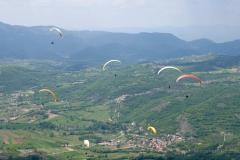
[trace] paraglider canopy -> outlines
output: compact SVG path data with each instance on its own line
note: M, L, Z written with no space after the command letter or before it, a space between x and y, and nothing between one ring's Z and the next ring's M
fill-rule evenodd
M45 92L50 94L53 98L54 103L55 102L58 102L58 99L55 93L49 89L43 89L39 90L39 93Z
M157 132L156 128L155 128L151 126L150 126L146 129L149 131L153 134L157 134Z
M199 82L201 85L202 81L202 80L196 76L192 74L184 74L182 75L176 79L176 81L177 83L183 79L185 79L189 78Z
M58 37L63 38L63 33L59 28L55 27L51 27L49 30L49 31L54 32L55 32L60 36Z
M121 61L119 60L111 60L107 62L103 65L103 66L102 70L105 71L107 66L112 63L121 63Z
M158 75L165 70L169 69L179 71L177 72L182 72L179 68L172 66L166 66L162 68L158 71L157 75L158 73Z

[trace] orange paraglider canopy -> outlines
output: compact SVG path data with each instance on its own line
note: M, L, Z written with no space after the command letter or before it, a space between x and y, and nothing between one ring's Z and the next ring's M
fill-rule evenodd
M176 79L176 82L178 82L183 79L189 78L199 82L201 85L202 81L202 80L196 76L192 74L184 74L182 75Z

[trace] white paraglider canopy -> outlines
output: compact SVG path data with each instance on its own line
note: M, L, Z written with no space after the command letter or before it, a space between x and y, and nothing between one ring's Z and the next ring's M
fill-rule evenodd
M102 69L104 70L102 71L105 71L107 66L112 63L121 63L121 61L119 60L111 60L109 61L104 64Z
M54 32L55 32L60 36L58 37L63 38L63 33L59 28L55 27L51 27L49 30L49 31Z
M171 69L175 70L179 72L183 72L178 68L173 66L166 66L162 68L158 71L158 75L163 71L167 69Z

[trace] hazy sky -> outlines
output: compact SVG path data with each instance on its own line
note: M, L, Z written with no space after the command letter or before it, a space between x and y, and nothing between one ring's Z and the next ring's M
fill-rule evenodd
M54 25L69 29L73 29L77 30L84 29L99 30L106 29L119 31L129 28L138 28L144 30L144 28L150 31L159 28L164 28L163 30L169 27L173 28L177 27L202 26L219 26L223 27L228 26L240 26L240 0L0 0L0 21L12 24L27 25L33 26L34 25Z

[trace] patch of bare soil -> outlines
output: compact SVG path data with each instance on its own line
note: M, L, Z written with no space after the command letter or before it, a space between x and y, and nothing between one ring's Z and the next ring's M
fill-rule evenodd
M155 112L159 112L158 113L165 109L170 103L169 101L165 101L167 102L163 102L161 103L157 106L151 109L151 111Z
M48 113L48 119L53 119L59 116L58 114L51 113L51 111L48 111L47 115Z
M192 133L193 131L191 124L189 123L187 118L183 115L182 115L178 117L177 120L179 123L179 132L184 135L187 133Z

